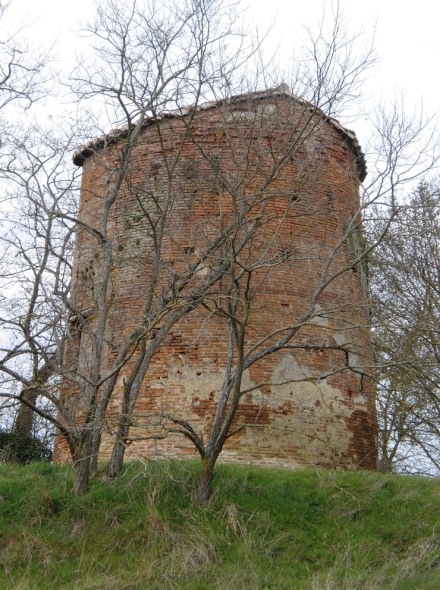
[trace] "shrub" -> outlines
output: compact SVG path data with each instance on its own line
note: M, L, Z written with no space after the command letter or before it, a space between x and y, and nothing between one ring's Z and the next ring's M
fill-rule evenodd
M35 437L20 431L8 431L0 429L0 462L7 463L16 463L24 465L32 462L41 461L49 462L52 457L52 449L46 444Z

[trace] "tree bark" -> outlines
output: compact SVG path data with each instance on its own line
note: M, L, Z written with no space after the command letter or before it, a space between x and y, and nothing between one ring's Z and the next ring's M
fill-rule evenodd
M16 417L14 425L14 432L21 432L29 436L32 434L33 425L34 419L34 412L35 411L22 402L18 408ZM36 392L32 390L30 390L25 393L23 393L23 397L31 403L35 405L38 396Z
M81 495L87 492L89 487L91 463L92 433L88 430L84 435L77 449L72 454L74 473L73 493L77 495Z
M131 422L131 417L133 413L134 405L140 389L139 385L142 381L146 371L142 369L142 360L135 371L135 375L137 378L137 387L133 382L130 387L126 387L124 394L121 415L119 421L116 438L112 451L112 453L108 467L107 472L108 477L113 478L119 474L122 468L123 464L126 446L125 442L130 430ZM143 358L145 361L145 352Z
M107 474L109 478L115 478L120 472L122 468L124 458L125 450L125 445L122 439L118 435L118 438L114 444L111 457L108 465Z
M96 475L98 463L100 444L101 446L101 440L102 428L95 428L94 433L93 439L91 444L90 463L90 477L94 477Z
M201 475L199 481L196 493L196 500L198 504L203 506L208 504L212 494L215 460L205 458L203 461L203 467Z

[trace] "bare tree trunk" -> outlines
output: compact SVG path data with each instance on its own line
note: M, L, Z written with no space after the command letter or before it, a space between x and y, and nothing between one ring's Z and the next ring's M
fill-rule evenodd
M74 472L74 477L73 492L77 495L82 495L88 491L91 474L90 470L91 468L91 459L92 441L93 435L91 431L87 431L82 435L82 439L77 449L75 449L72 453Z
M206 458L206 456L203 460L203 467L202 472L200 476L196 493L196 502L200 505L204 505L208 504L211 497L213 488L213 483L214 471L217 455L216 457Z
M14 429L17 433L19 431L29 436L31 435L35 416L34 410L25 403L20 403L14 425ZM46 362L44 365L36 370L35 379L39 384L46 384L49 379L53 374L53 368L50 362ZM38 391L34 388L24 388L21 393L21 398L35 406L38 398ZM55 360L55 355L51 355L49 360Z
M125 450L125 445L122 432L118 432L118 438L115 443L113 447L112 454L108 465L107 474L109 478L115 478L120 472L122 468L124 458ZM128 433L128 427L127 425L125 437Z
M74 481L73 490L74 494L78 495L82 495L88 491L90 476L90 463L87 458L75 461L74 466Z
M107 471L108 477L113 478L117 476L121 471L124 459L126 445L125 440L128 435L131 423L131 418L134 406L134 401L137 396L138 390L133 383L125 387L121 413L119 420L117 431L116 440L113 447L111 456ZM137 375L139 371L139 365L136 374ZM142 366L142 362L138 364Z
M34 411L30 407L23 403L21 403L18 409L14 425L14 432L20 432L29 436L31 435L33 426L34 418ZM23 393L22 396L23 397L32 404L35 405L38 396L35 391L30 390L30 391Z
M95 427L91 445L90 460L90 477L92 477L96 474L97 470L98 461L102 430L101 428L96 428Z
M117 438L114 444L107 471L108 477L113 478L119 474L122 468L123 464L126 446L125 441L128 435L131 421L129 415L125 414L121 418L118 427Z

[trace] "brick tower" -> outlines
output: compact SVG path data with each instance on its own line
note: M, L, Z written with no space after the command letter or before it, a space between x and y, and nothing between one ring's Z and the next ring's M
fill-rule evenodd
M208 437L224 381L228 357L228 298L232 301L230 261L249 278L247 296L252 299L247 320L244 352L250 357L291 330L294 334L285 346L251 363L243 372L240 403L232 428L237 432L226 441L220 460L295 467L309 464L340 468L376 468L377 453L374 389L366 368L372 366L364 270L358 257L363 248L359 214L359 186L366 174L364 158L354 134L307 102L297 99L284 87L252 93L145 120L131 151L124 179L106 216L105 231L110 248L111 270L102 371L109 371L124 340L144 323L148 290L154 279L153 306L161 299L163 315L151 313L147 339L154 340L171 312L185 299L203 291L206 297L174 324L152 357L132 413L126 457L192 457L195 445L176 431L178 422L191 425L203 441ZM73 305L92 326L104 255L96 232L102 228L103 196L113 187L130 134L122 128L77 151L73 161L83 169L80 221L73 272ZM110 455L121 410L123 389L140 351L134 347L132 355L118 372L113 393L106 409L100 456L105 459ZM78 341L66 356L66 364L86 369L91 353L90 340L79 330ZM159 264L154 237L162 220ZM55 456L65 458L65 446L58 440ZM215 271L217 278L207 289L206 283ZM164 425L169 416L175 428ZM178 281L189 277L183 288ZM246 305L237 298L241 311Z

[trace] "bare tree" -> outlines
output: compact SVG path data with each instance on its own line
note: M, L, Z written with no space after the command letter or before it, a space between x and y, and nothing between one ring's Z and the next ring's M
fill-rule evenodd
M98 96L104 99L119 123L125 122L125 129L86 149L99 150L100 145L114 142L116 150L114 161L101 160L102 177L97 186L90 188L90 195L99 198L100 208L88 217L84 212L78 217L74 209L62 205L62 191L50 191L47 183L40 183L48 164L24 146L24 158L31 158L37 169L15 175L26 191L35 182L41 200L49 190L50 206L40 204L27 192L26 197L35 207L30 218L35 225L42 220L45 225L31 233L39 238L47 236L40 250L43 260L29 261L28 273L35 269L35 287L26 301L25 322L20 318L15 322L6 314L4 321L21 334L14 346L8 346L1 361L3 375L21 382L24 387L21 393L2 395L18 399L54 422L66 439L75 467L75 492L85 491L97 452L106 411L121 369L127 364L129 373L124 404L130 405L151 357L172 325L202 299L198 292L177 307L173 305L175 289L182 290L195 271L196 265L189 269L186 277L173 278L168 287L162 285L161 245L173 196L170 180L160 200L142 211L150 227L154 248L147 261L152 267L143 313L138 316L128 332L117 339L109 339L114 274L118 254L109 228L131 182L130 169L133 149L138 142L147 116L155 115L169 104L175 106L190 95L193 101L217 85L222 76L239 66L239 57L232 59L224 49L225 40L233 37L234 5L212 1L158 7L152 3L143 8L111 2L99 11L96 23L90 30L101 43L96 52L105 65L91 77L87 68L75 75L75 86L82 97ZM95 266L88 269L87 295L77 289L72 299L63 282L67 262L65 248L74 229L79 247L90 254ZM44 294L59 313L59 319L46 325L36 312L37 298ZM179 149L167 158L160 126L156 127L168 178L172 178L179 159ZM37 395L50 400L58 410L57 419L34 404ZM63 224L61 253L54 254L53 223ZM21 370L16 362L27 354L33 359L33 372ZM19 231L10 239L24 253ZM54 392L54 382L62 379L62 397ZM55 257L62 257L63 265L54 267L47 262ZM136 186L138 206L143 208L141 187ZM47 284L40 277L52 271L53 276ZM9 165L5 175L14 178L15 170ZM52 180L59 184L61 176L54 169ZM46 348L40 346L39 337L46 340ZM73 175L65 190L72 190ZM107 363L110 348L113 356L112 363ZM124 432L124 417L118 427ZM60 334L56 331L62 324L65 330ZM151 338L160 318L161 324Z
M296 94L318 106L330 117L342 117L345 122L359 117L360 105L364 100L363 85L368 74L378 61L375 49L375 35L366 40L363 29L355 30L347 20L338 0L323 5L323 15L314 26L306 26L303 53L298 55L289 78Z
M50 75L47 70L49 61L50 51L44 51L32 49L24 42L25 25L11 31L10 26L7 21L9 4L1 1L0 6L0 112L12 103L18 104L27 109L36 101L47 95L48 88L46 83L50 80Z
M1 155L1 167L7 166L11 155L8 149L15 150L11 146L9 139L14 133L18 137L22 130L15 127L10 117L17 108L28 110L36 102L46 97L49 89L49 85L52 75L49 70L50 58L50 50L44 51L29 46L25 41L26 23L12 28L9 20L9 3L0 2L0 125L2 130ZM15 425L9 424L11 428L18 428L28 434L32 431L33 417L32 412L27 411L26 406L13 404L13 412L7 413L12 417L17 410ZM6 251L2 249L1 254L1 262L7 270L1 273L3 292L2 302L8 299L8 285L11 275L13 274L11 260L7 258ZM1 200L3 208L8 208L8 199L4 194ZM7 229L3 224L2 230ZM3 223L9 224L3 219Z
M59 376L63 349L65 311L63 301L69 292L70 280L70 263L74 231L74 227L63 219L61 211L75 218L77 212L78 174L72 172L69 155L80 135L64 137L33 126L29 131L11 128L3 137L6 154L2 160L1 176L4 187L2 202L1 273L3 299L1 303L2 349L2 387L6 389L11 380L19 387L15 397L27 401L28 405L19 409L15 425L29 433L32 427L32 411L26 411L26 407L32 410L36 402L40 387L44 392L48 383L52 392L46 399L54 399L52 378Z
M352 273L363 274L362 263L369 249L362 241L360 206L356 201L357 174L362 178L365 172L361 155L354 156L353 170L343 179L335 172L336 182L327 172L329 163L317 156L316 148L328 140L328 133L347 133L310 103L297 100L284 86L273 90L241 96L215 107L215 112L201 117L203 123L193 127L195 147L215 179L221 198L218 212L213 210L211 189L191 203L195 216L197 209L210 211L209 216L196 217L190 249L192 259L207 276L215 269L221 269L221 278L205 291L202 303L204 314L199 309L192 321L197 326L204 319L195 337L202 358L204 348L210 348L209 333L222 333L227 341L222 344L216 342L216 354L219 358L218 390L200 422L188 417L188 408L157 412L158 432L181 433L193 443L204 464L197 495L198 502L205 503L211 495L214 466L226 442L249 425L249 413L244 408L253 405L256 425L267 411L264 401L256 405L251 396L275 388L292 387L293 383L307 381L318 388L342 373L352 373L352 391L361 392L372 416L374 411L369 373L371 362L367 328L369 324L361 280ZM288 356L290 366L307 365L306 355L317 351L326 358L314 373L280 376L274 382L274 368ZM338 198L330 199L339 223L322 211L328 208L328 191L338 193ZM300 299L296 296L292 281L299 280L302 275L308 278ZM135 415L135 423L144 420L151 430L155 415ZM224 134L224 142L211 145L207 138L215 132ZM309 234L316 227L322 228L318 242ZM375 458L366 455L358 460L372 466ZM189 338L189 327L180 326L183 339ZM200 400L209 400L210 391L200 391ZM342 297L344 274L350 286ZM273 304L268 309L268 293L272 293ZM305 154L306 147L314 152L311 159ZM271 280L276 280L277 290L271 291ZM137 440L133 433L127 440Z
M438 266L440 233L438 189L435 182L430 184L422 183L413 192L399 213L375 255L371 265L373 290L373 312L377 326L374 332L378 361L380 381L378 400L380 410L380 445L382 469L422 473L437 472L439 468L439 444L438 343L439 270Z

